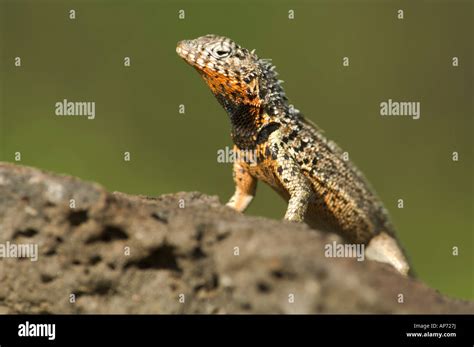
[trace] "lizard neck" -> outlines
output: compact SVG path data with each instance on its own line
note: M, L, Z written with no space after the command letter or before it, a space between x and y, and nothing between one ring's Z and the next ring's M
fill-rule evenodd
M231 134L234 144L240 149L251 149L255 148L259 130L265 123L265 118L262 114L262 107L243 103L237 103L220 94L216 96L220 104L223 106L227 113L231 122Z
M288 100L281 84L283 81L278 80L278 74L275 69L275 66L268 60L264 59L260 59L258 63L260 72L261 70L259 81L259 97L262 101L262 106L266 113L271 116L277 118L282 118L290 116Z
M260 131L272 122L278 122L278 119L292 117L289 107L287 98L279 80L277 78L277 74L273 65L268 60L260 60L254 71L259 71L259 74L254 73L253 77L248 80L242 79L241 83L244 87L236 97L235 93L226 92L225 88L216 88L214 80L204 77L219 102L224 108L228 114L232 125L232 135L233 141L238 148L243 149L254 149L261 139L259 136ZM275 130L275 125L270 128Z

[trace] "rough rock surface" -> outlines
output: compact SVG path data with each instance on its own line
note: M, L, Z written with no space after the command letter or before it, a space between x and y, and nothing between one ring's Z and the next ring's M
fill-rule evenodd
M446 298L417 280L404 278L386 265L369 261L359 262L353 259L337 259L324 257L324 245L339 238L334 235L324 234L303 225L246 216L235 212L220 204L217 198L197 193L179 193L157 197L133 196L120 193L109 193L99 185L82 181L76 178L48 173L32 168L0 163L0 244L38 244L38 259L0 258L0 313L448 313L474 313L474 303ZM404 303L398 303L399 293L404 295Z

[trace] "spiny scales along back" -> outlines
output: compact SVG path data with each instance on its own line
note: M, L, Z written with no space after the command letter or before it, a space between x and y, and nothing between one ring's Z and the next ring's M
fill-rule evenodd
M231 124L231 133L237 157L247 160L235 160L233 171L236 190L227 205L241 212L245 210L255 195L257 179L267 183L283 197L289 204L284 218L291 221L305 222L316 228L336 232L349 242L366 244L366 257L391 264L401 273L408 274L409 265L397 240L384 208L364 177L349 161L344 160L343 153L335 143L326 139L319 128L303 117L298 110L290 106L274 67L269 60L261 59L253 52L241 47L229 38L213 35L207 35L196 39L179 42L176 49L179 56L198 71L229 116Z

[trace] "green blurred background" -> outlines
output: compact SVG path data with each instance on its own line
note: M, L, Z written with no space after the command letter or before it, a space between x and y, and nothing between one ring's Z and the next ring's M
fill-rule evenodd
M453 297L473 299L473 181L472 177L473 89L473 8L472 1L231 1L1 1L1 57L0 160L14 162L14 152L22 152L21 163L98 182L110 190L149 195L195 190L219 196L225 202L233 192L231 165L217 163L217 150L231 146L229 120L199 76L175 54L176 41L212 33L228 36L265 58L272 58L283 80L291 102L351 154L351 158L366 175L385 203L420 278L434 288ZM285 204L272 190L260 183L257 197L247 213L280 219L284 214ZM413 120L408 117L380 117L378 104L389 99L421 102L421 119ZM65 98L71 101L96 101L96 119L55 116L55 103ZM16 55L22 58L22 68L16 68L13 63ZM404 9L405 20L397 20L397 9ZM451 158L453 150L459 152L460 160L454 163ZM69 9L76 9L76 20L68 19ZM131 67L123 67L124 56L131 57ZM350 57L350 67L342 67L343 56ZM178 104L185 104L186 114L178 114ZM452 56L459 57L459 67L452 67ZM452 256L452 246L459 246L459 257ZM404 198L405 207L398 210L396 201ZM185 20L177 19L180 8L185 10ZM125 162L122 155L131 151L131 162ZM295 10L295 20L288 20L289 9Z

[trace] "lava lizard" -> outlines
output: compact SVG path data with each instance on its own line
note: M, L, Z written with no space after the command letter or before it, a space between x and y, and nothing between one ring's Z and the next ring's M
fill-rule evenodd
M249 51L230 39L222 36L206 35L193 40L184 40L179 42L176 49L178 55L197 70L228 114L231 124L231 132L236 158L247 158L247 160L234 160L233 175L236 187L235 193L226 205L243 213L255 196L257 179L267 183L288 202L285 219L289 221L304 222L315 228L336 232L350 243L364 244L367 258L390 264L406 276L410 268L384 207L361 172L349 160L344 160L342 150L332 141L326 139L321 130L290 105L272 64L269 60L258 58L254 51ZM249 160L249 153L254 153L253 160Z

